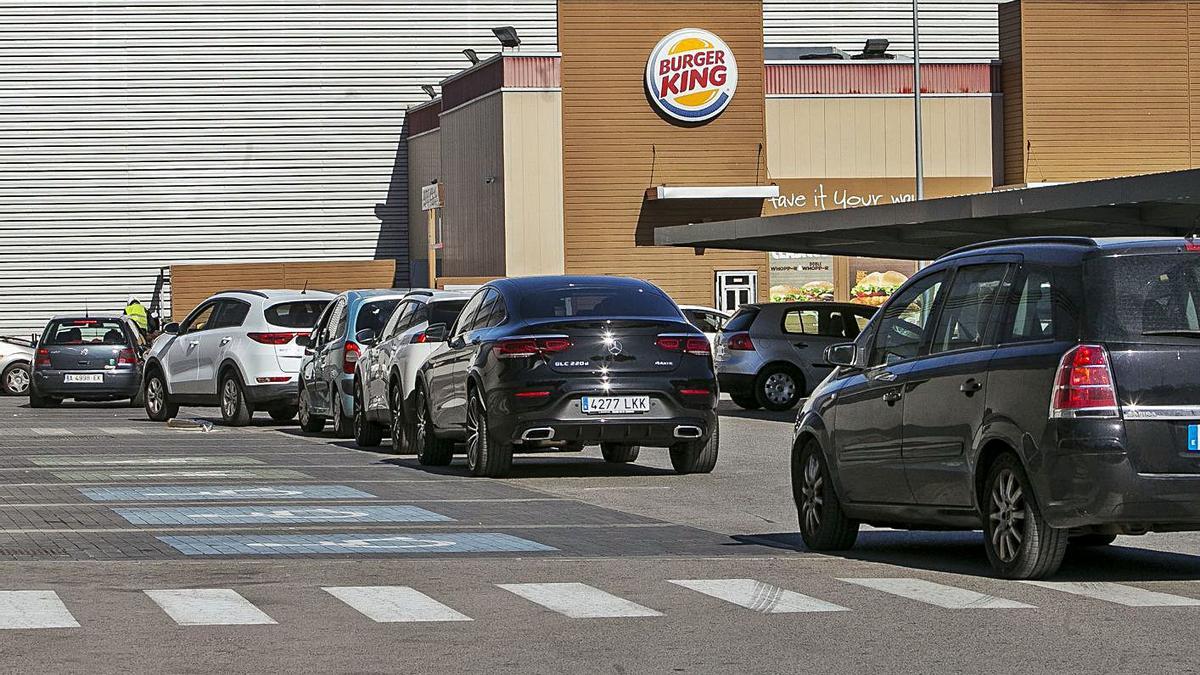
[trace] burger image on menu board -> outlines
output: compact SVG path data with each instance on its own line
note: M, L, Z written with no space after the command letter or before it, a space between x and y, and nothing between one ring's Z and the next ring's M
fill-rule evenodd
M890 295L896 291L908 278L904 275L895 271L875 272L864 276L860 282L851 289L850 300L855 303L877 307L882 306Z
M832 281L817 280L809 282L799 287L788 285L777 285L770 287L771 302L818 301L834 301L834 286Z

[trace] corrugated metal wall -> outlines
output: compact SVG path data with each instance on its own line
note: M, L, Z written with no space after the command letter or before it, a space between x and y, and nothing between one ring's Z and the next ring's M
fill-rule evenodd
M129 292L147 302L160 266L176 263L290 259L365 259L406 255L407 185L392 170L408 166L400 140L405 108L426 98L418 85L436 82L466 66L463 47L494 54L498 47L490 28L515 24L528 47L555 46L555 0L131 0L9 0L0 5L0 335L39 331L47 316L60 311L121 309Z
M882 37L891 40L891 52L912 55L912 0L847 0L835 1L795 0L764 0L764 25L766 46L835 46L852 53L861 51L866 37ZM920 0L920 16L922 60L997 59L997 0Z

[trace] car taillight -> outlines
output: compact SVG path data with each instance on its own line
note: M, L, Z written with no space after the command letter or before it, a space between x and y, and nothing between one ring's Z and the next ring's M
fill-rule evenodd
M415 344L423 344L427 342L427 338L426 333L423 331L412 336L410 343Z
M1079 345L1066 353L1060 361L1054 385L1050 409L1050 418L1097 417L1116 417L1118 413L1116 390L1106 350L1102 345Z
M749 333L743 332L730 335L726 343L727 348L731 350L749 351L753 351L755 347Z
M656 340L656 346L666 351L679 352L685 352L690 354L703 355L708 355L711 351L711 347L707 338L700 338L684 336L678 336L660 335Z
M493 350L498 358L526 358L541 354L555 353L565 351L571 347L572 343L571 338L561 337L549 337L545 338L520 338L502 339L497 341Z
M356 343L347 341L344 346L343 353L343 372L346 374L353 374L355 371L355 365L360 356L360 347Z
M513 394L513 396L519 399L534 399L547 398L551 395L551 391L547 390L527 390L523 391L519 391Z
M683 388L679 390L680 394L688 396L707 396L711 394L711 390L703 388Z
M249 332L246 336L250 339L261 344L272 345L277 346L287 344L293 340L297 334L290 332Z
M36 350L35 361L35 366L50 366L51 364L49 349L40 348Z
M117 365L136 365L138 361L137 354L134 349L129 348L121 350L118 354L117 361Z

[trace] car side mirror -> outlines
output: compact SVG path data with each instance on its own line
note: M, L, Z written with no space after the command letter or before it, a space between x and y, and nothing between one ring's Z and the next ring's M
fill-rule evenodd
M299 346L303 347L306 349L310 347L312 343L312 340L310 336L301 334L295 338L295 343Z
M447 327L445 323L437 323L431 324L424 331L426 342L445 342L447 338Z
M171 322L162 327L162 332L169 334L178 334L180 329L180 324L177 322Z
M855 367L856 344L852 343L842 343L833 345L827 348L824 353L824 359L828 364L839 367Z
M374 330L370 328L366 328L357 332L355 336L356 341L361 344L368 347L374 346L377 340L377 336Z

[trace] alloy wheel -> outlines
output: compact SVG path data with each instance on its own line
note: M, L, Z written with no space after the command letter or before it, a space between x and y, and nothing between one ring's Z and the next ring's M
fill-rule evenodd
M786 404L794 398L796 390L796 384L794 379L789 374L780 372L771 374L765 381L763 386L763 390L766 397L772 404L779 405Z
M402 400L399 387L393 386L390 391L389 404L391 415L391 426L390 431L394 451L399 452L403 450L404 433Z
M331 401L330 405L332 413L333 426L340 434L344 423L342 419L343 415L341 402L335 389L330 392Z
M481 438L481 414L477 396L472 395L468 403L466 414L466 424L467 434L466 443L468 466L472 471L480 464Z
M222 411L225 415L227 419L232 419L236 414L238 402L238 394L237 384L232 377L226 379L223 386L222 399Z
M428 431L427 426L427 410L424 392L418 391L415 408L415 436L413 440L416 448L419 452L425 448Z
M146 388L146 403L148 408L152 414L157 415L161 412L163 406L164 396L162 381L156 376L149 379Z
M11 394L20 395L27 393L30 383L30 379L28 371L21 367L12 367L6 375L5 383L5 387Z
M816 454L811 454L805 465L801 490L801 502L800 506L805 528L811 533L815 533L820 529L823 503L823 477L821 473L819 461Z
M997 556L1005 563L1015 560L1020 553L1022 544L1025 538L1027 524L1025 496L1019 480L1012 470L1005 469L997 476L992 489L989 510L992 544Z
M298 411L299 421L302 427L306 427L309 425L311 412L310 411L308 402L303 390L301 389L298 396Z

